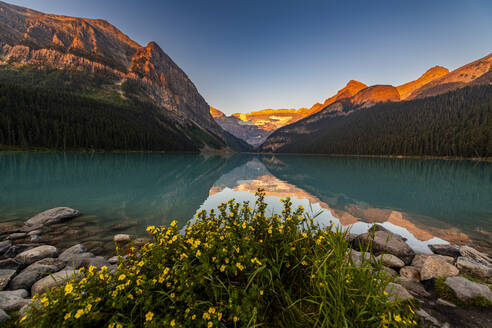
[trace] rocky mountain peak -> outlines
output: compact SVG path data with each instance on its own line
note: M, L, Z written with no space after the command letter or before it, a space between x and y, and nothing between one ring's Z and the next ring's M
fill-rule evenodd
M354 96L351 99L351 103L356 106L369 107L377 103L384 102L395 102L400 100L400 96L398 90L394 87L390 85L376 85L364 89L360 91Z
M403 100L407 99L414 91L431 82L449 73L448 69L441 66L436 65L428 70L416 80L406 83L397 87L397 89L400 95L400 99Z

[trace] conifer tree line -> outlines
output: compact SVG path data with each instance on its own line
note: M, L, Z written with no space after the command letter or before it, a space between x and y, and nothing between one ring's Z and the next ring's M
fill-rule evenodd
M443 156L464 157L492 157L492 85L465 87L436 97L393 103L382 103L366 109L355 111L348 115L334 117L304 126L308 130L314 132L307 134L288 134L279 129L271 137L281 137L287 139L288 143L279 149L278 152L295 153L371 155Z

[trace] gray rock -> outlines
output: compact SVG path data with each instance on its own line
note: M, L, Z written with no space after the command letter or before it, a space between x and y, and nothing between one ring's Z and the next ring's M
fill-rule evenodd
M410 280L416 281L420 281L420 271L417 267L411 266L405 266L400 269L400 276L406 278Z
M376 231L374 234L374 238L372 238L372 233L367 233L359 235L356 239L356 243L360 243L361 246L367 245L372 243L372 249L373 253L377 255L387 253L394 255L401 259L406 264L410 264L415 255L415 253L410 247L403 239L401 236L389 232L383 231Z
M360 252L353 249L351 249L350 252L353 263L357 266L361 266L363 263L363 261L366 265L370 263L371 258L371 254L370 254L366 252Z
M118 261L118 256L114 256L110 258L109 257L108 262L111 264L117 264L119 260Z
M14 257L23 252L34 248L40 246L40 244L36 244L17 244L13 245L5 252L4 256L9 257Z
M40 240L40 236L38 235L31 235L30 237L30 241L33 242L39 242Z
M387 267L383 265L381 268L383 272L385 272L386 275L390 277L396 277L398 274L394 269Z
M470 259L483 265L492 267L492 259L486 254L478 251L473 248L466 246L462 246L460 249L460 255L464 257Z
M22 226L19 230L20 232L24 232L28 233L32 231L39 231L44 226L41 224L36 224L34 225L30 225L32 226L26 225Z
M438 320L422 309L418 309L415 311L419 318L423 327L430 327L435 328L433 327L442 328L444 327Z
M407 279L407 278L402 277L398 277L395 281L396 282L404 287L408 291L413 295L417 297L430 297L430 293L426 291L424 287L420 282Z
M452 257L456 259L460 254L460 250L458 246L450 244L437 244L435 245L429 245L429 247L435 255L436 254Z
M437 256L430 256L426 258L426 259L422 267L420 272L421 280L426 280L434 278L455 276L459 274L459 270L456 267Z
M10 319L10 316L2 309L0 309L0 323L6 321Z
M477 297L481 296L490 301L492 301L492 292L488 286L471 281L461 276L451 277L446 278L445 283L448 286L454 291L458 299L465 301L471 298Z
M119 243L126 243L131 241L131 239L129 235L127 234L118 234L113 237L114 242Z
M54 258L46 258L32 264L18 274L10 283L9 287L12 289L30 289L35 282L41 279L51 273L54 273L61 270L65 266L64 262Z
M7 285L13 276L15 275L16 271L15 269L0 269L0 291L4 289Z
M344 239L350 243L351 243L355 240L357 236L356 234L348 233L344 236Z
M32 230L34 231L30 231L28 234L28 236L36 235L40 235L41 234L41 230Z
M42 245L44 246L39 246L29 250L23 252L16 256L16 260L20 262L25 265L28 265L33 263L44 258L51 257L55 257L58 255L58 251L56 247L48 245Z
M0 261L0 269L9 269L18 270L22 265L22 264L14 259L10 258L9 259L1 260Z
M34 284L31 289L31 294L33 295L40 294L54 287L58 287L63 285L68 281L77 277L78 276L73 268L66 268L66 269L55 273L40 280L35 283Z
M8 236L7 239L10 240L15 240L24 238L28 235L24 232L20 232L18 233L14 233Z
M417 269L421 269L424 263L428 257L432 257L437 258L446 262L453 265L454 259L453 257L431 254L417 254L414 258L411 264L413 266L419 268Z
M458 257L456 264L457 268L459 269L461 273L467 274L471 276L481 280L488 283L492 283L492 267L486 266L471 259L463 257Z
M393 302L396 301L403 301L411 299L413 299L413 296L402 286L398 284L394 283L389 283L385 290L389 295L389 301Z
M58 258L61 260L66 262L67 261L71 259L75 256L86 252L86 248L81 244L77 244L67 249L60 254Z
M382 261L383 264L391 268L400 268L404 266L405 264L402 260L395 256L391 254L383 254L376 257L376 260L377 262Z
M450 302L440 298L438 299L437 299L436 303L440 305L451 307L456 307L456 305Z
M30 226L41 225L45 225L57 223L67 219L73 218L82 214L78 211L67 207L59 207L50 209L40 213L26 221L24 225Z
M10 291L0 291L0 309L3 309L7 311L14 310L18 310L26 304L33 302L29 299L25 299L28 295L27 291L23 289L18 290Z
M1 241L0 244L0 254L4 253L5 251L9 249L12 244L12 241L10 240L4 240L6 241Z
M65 260L64 260L67 264L68 265L76 269L80 268L81 267L88 267L91 260L91 259L95 258L95 254L88 252L84 252L86 253L76 254L72 257Z
M110 264L105 258L101 256L96 256L98 257L91 258L88 263L87 267L94 266L97 268L101 268L102 266L106 266L106 267L110 266Z

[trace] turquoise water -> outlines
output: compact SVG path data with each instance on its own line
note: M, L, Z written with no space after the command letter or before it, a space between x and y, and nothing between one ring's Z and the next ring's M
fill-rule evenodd
M266 190L271 212L279 210L281 197L292 196L295 205L302 205L314 214L319 214L317 219L322 225L333 221L357 233L365 231L371 222L379 222L389 229L403 235L415 249L427 251L427 244L444 242L473 243L488 248L492 248L492 163L464 161L367 158L342 158L310 156L267 156L237 155L229 157L212 156L206 157L196 154L133 153L59 153L3 152L0 156L0 221L4 224L24 220L41 211L58 206L70 206L85 214L76 222L89 222L94 235L110 239L114 231L123 231L138 236L145 236L145 226L167 224L174 218L182 225L189 221L199 209L210 209L231 198L254 201L254 193L260 186Z

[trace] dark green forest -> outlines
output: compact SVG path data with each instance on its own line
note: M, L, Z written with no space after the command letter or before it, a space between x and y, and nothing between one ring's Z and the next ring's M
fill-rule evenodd
M223 142L190 122L179 123L176 119L150 103L139 103L133 100L124 105L101 101L81 95L54 89L24 87L0 82L0 145L4 147L35 148L45 148L62 150L79 149L108 150L143 150L166 151L198 151L203 145L203 139L209 144L220 148L224 146Z
M287 144L281 147L277 152L290 153L370 155L442 156L463 157L492 157L492 85L468 87L445 94L429 98L395 103L382 103L366 109L357 110L346 116L335 116L309 124L302 120L293 124L313 132L308 134L296 134L286 133L281 129L275 132L270 138L280 138L288 140ZM292 130L292 125L288 127Z

